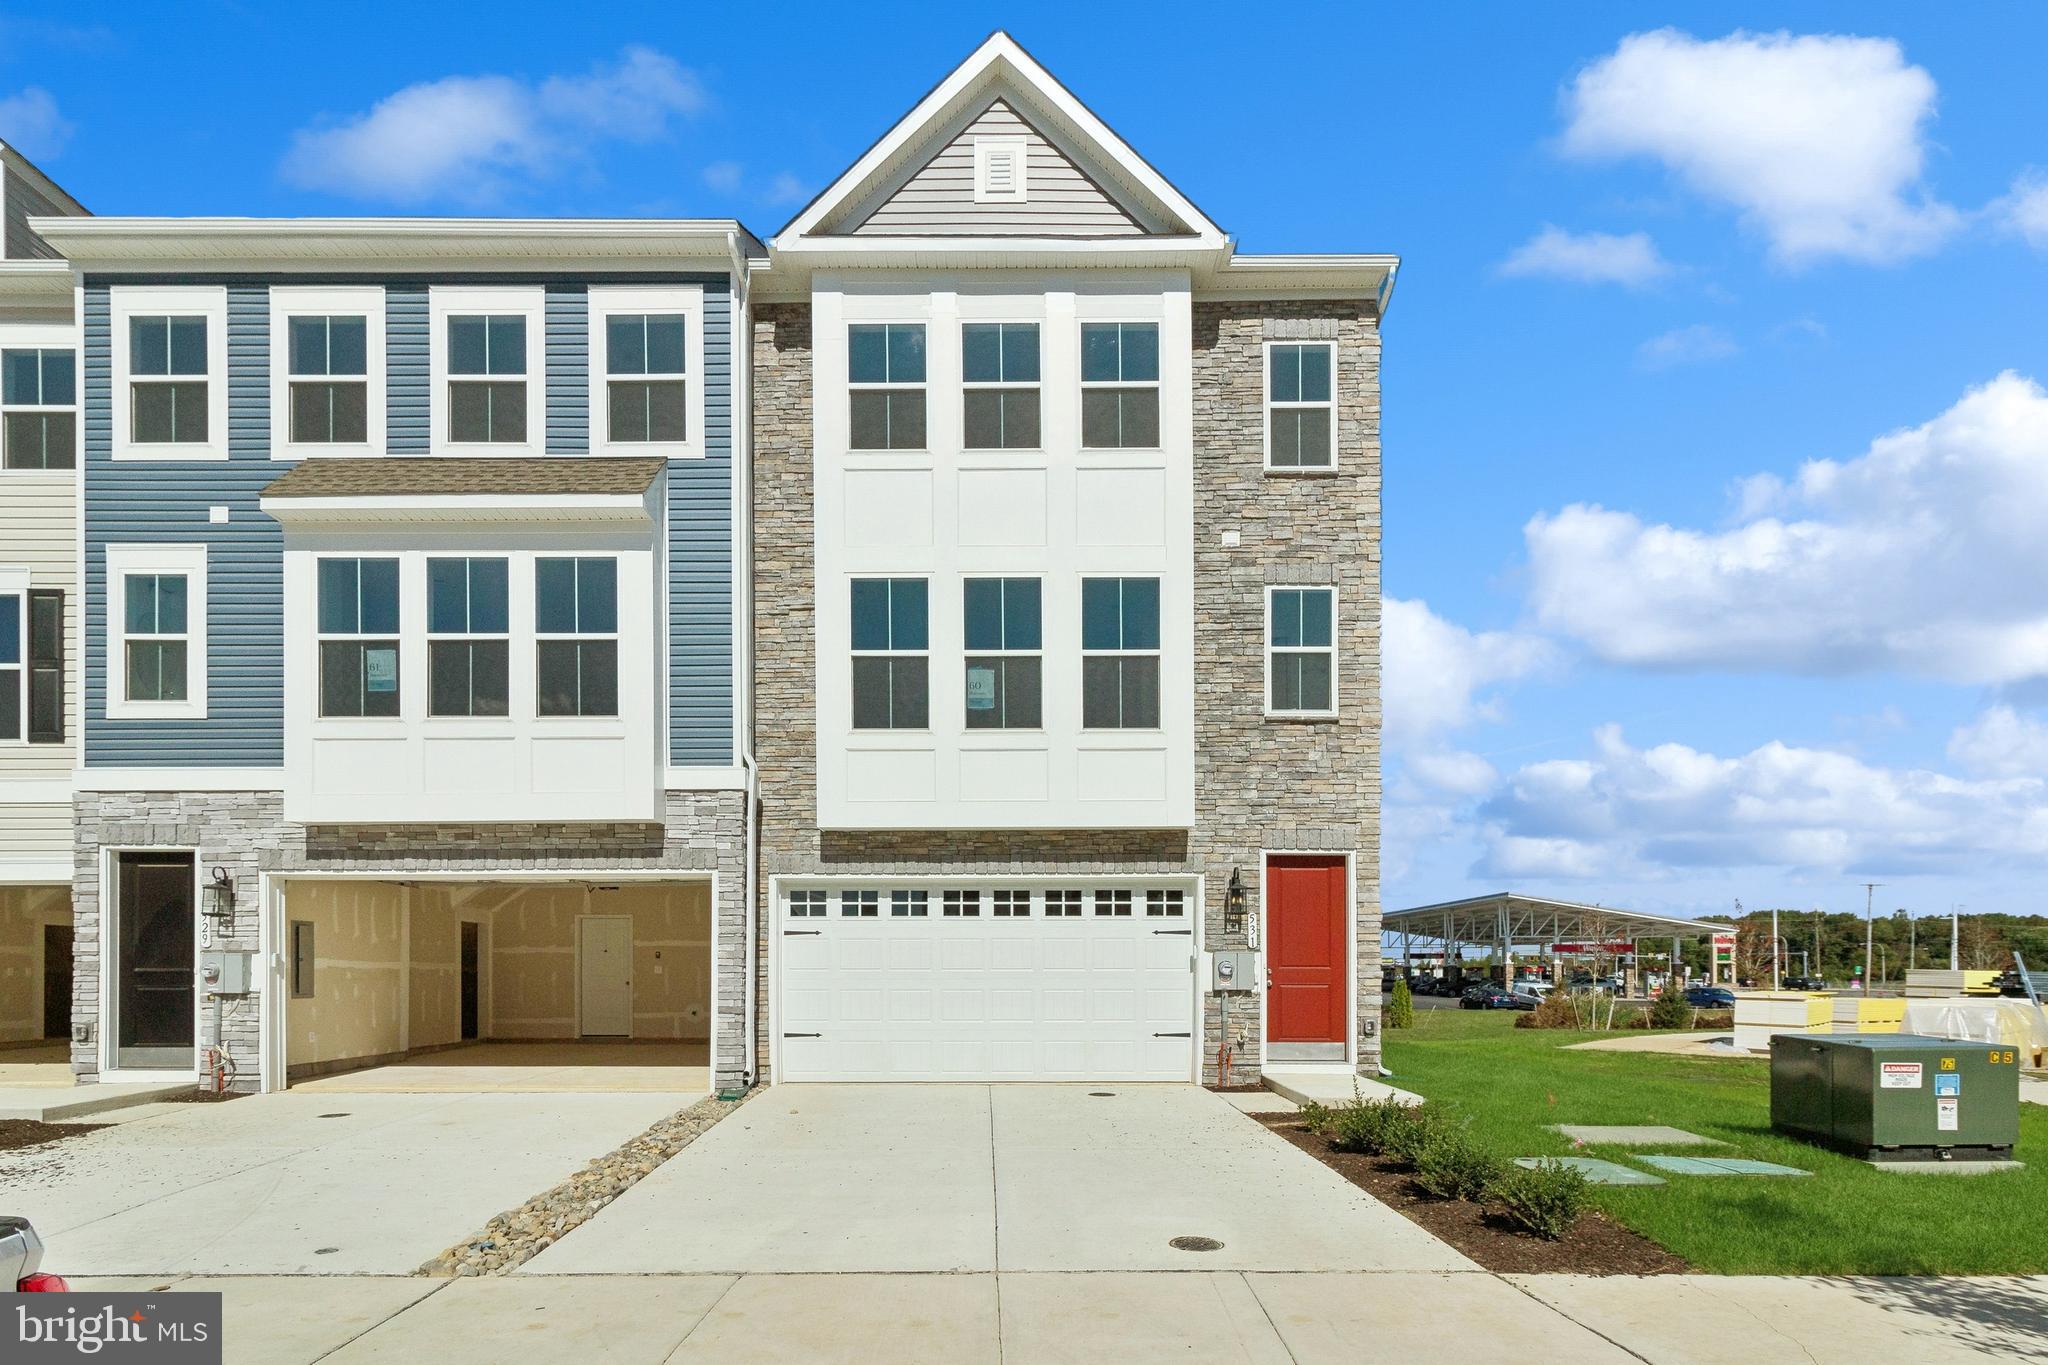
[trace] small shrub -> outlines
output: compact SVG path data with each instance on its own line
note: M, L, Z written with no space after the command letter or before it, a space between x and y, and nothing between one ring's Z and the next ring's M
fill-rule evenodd
M1311 1100L1305 1103L1300 1111L1303 1123L1309 1132L1318 1136L1329 1136L1337 1111L1316 1101Z
M1385 1027L1389 1029L1400 1029L1412 1027L1414 1019L1413 993L1405 979L1396 980L1385 1013Z
M1436 1198L1480 1200L1507 1168L1503 1159L1476 1140L1462 1127L1442 1126L1424 1136L1413 1162L1415 1183Z
M1581 1171L1562 1162L1545 1161L1532 1168L1508 1164L1498 1172L1487 1193L1514 1226L1545 1240L1559 1240L1574 1224L1590 1203L1590 1185Z
M1674 983L1666 986L1651 1004L1646 1027L1654 1029L1684 1030L1691 1027L1694 1016L1692 1007L1686 1000Z
M1390 1113L1384 1117L1384 1127L1377 1136L1379 1153L1412 1170L1436 1137L1453 1125L1447 1112L1426 1104L1415 1108L1396 1106L1401 1116Z
M1332 1146L1340 1151L1379 1155L1385 1150L1386 1137L1393 1125L1409 1122L1410 1110L1391 1098L1374 1101L1357 1100L1335 1111L1329 1138Z
M1558 989L1546 994L1535 1010L1518 1014L1514 1025L1519 1028L1552 1029L1576 1029L1585 1027L1570 993Z

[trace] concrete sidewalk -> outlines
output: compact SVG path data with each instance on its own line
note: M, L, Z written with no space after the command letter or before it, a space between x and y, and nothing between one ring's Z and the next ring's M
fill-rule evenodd
M2048 1331L2048 1280L1835 1280L1735 1277L1505 1277L1479 1273L1024 1273L683 1276L516 1276L448 1281L364 1277L79 1281L77 1289L206 1290L224 1294L226 1361L268 1364L436 1361L436 1365L555 1359L634 1365L703 1361L872 1362L1029 1365L1098 1360L1123 1365L1186 1360L1350 1365L1367 1360L1438 1359L1449 1340L1538 1343L1542 1355L1585 1365L1756 1365L1792 1359L1819 1365L1946 1365L1997 1360L2038 1362Z

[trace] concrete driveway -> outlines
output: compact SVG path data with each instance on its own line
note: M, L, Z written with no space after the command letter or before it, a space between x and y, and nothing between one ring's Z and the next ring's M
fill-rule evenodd
M1451 1271L1473 1269L1469 1261L1211 1094L1188 1085L805 1086L778 1087L760 1095L522 1269L524 1274L1044 1271ZM1168 1245L1176 1237L1205 1237L1223 1244L1213 1252L1183 1251Z
M695 1094L330 1094L290 1091L214 1104L175 1104L51 1146L0 1153L0 1187L7 1213L29 1216L47 1244L49 1268L77 1275L223 1274L227 1275L408 1274L425 1261L694 1099Z

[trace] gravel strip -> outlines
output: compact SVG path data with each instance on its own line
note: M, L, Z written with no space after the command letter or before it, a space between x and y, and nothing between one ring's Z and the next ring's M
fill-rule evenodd
M744 1096L732 1102L709 1097L660 1121L557 1186L490 1220L483 1230L422 1265L414 1274L437 1277L497 1275L513 1270L595 1215L615 1198L664 1163L745 1102Z

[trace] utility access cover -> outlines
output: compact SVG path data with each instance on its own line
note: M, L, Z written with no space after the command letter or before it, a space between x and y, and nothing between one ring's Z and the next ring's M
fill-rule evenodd
M1707 1176L1748 1175L1793 1177L1810 1176L1812 1172L1768 1162L1737 1158L1714 1158L1671 1155L1640 1155L1636 1159L1657 1169L1676 1174Z
M1574 1141L1585 1144L1690 1146L1695 1145L1722 1145L1719 1141L1666 1125L1552 1125L1553 1130Z
M1514 1159L1517 1166L1533 1169L1552 1163L1571 1167L1579 1170L1590 1184L1617 1186L1660 1186L1666 1183L1663 1178L1632 1169L1617 1163L1591 1157L1568 1156L1564 1157L1526 1157Z

